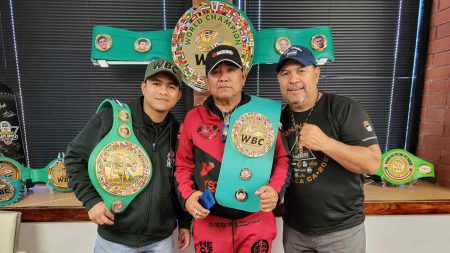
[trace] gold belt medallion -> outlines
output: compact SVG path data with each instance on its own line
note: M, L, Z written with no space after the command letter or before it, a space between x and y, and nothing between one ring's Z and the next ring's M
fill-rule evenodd
M5 179L0 177L0 201L8 201L14 197L14 188L12 184L10 183Z
M388 156L384 160L383 167L386 176L387 176L392 180L397 181L401 181L406 179L412 176L414 172L414 165L412 160L407 154L400 152L395 152Z
M63 160L57 160L54 164L49 167L48 172L48 177L50 182L55 186L61 190L69 190L70 188L68 184L68 178L64 164Z
M0 161L0 174L13 179L21 179L22 177L20 170L16 165L8 161Z
M136 193L143 187L144 187L150 176L150 161L143 150L131 142L125 141L114 141L102 148L97 157L96 160L95 172L101 187L110 194L118 196L127 196Z
M274 130L268 118L258 113L250 112L242 115L236 120L233 126L232 131L232 141L236 149L242 154L249 157L257 157L262 156L267 153L273 144L275 139L274 134Z

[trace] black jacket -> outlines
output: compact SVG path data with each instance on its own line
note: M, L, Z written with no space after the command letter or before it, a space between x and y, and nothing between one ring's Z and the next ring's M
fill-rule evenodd
M150 157L153 167L153 172L151 180L146 188L138 194L123 213L115 215L114 225L98 225L98 233L107 240L132 247L142 247L169 237L177 225L181 228L190 228L191 217L187 212L183 211L177 199L173 181L174 157L168 153L176 149L179 124L170 112L163 122L156 124L143 112L143 96L129 105L132 113L133 127L135 135ZM88 210L102 200L90 181L88 173L88 163L90 154L98 142L108 133L112 126L112 111L109 107L103 109L91 118L84 128L68 146L65 158L65 165L69 178L69 185L74 191L76 196Z

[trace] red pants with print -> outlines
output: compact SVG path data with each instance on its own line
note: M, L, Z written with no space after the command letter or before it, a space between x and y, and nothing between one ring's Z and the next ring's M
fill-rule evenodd
M193 226L193 233L196 253L267 253L271 252L272 242L276 238L277 232L275 218L272 212L258 212L242 219L234 220L222 218L210 215L201 220L195 220Z

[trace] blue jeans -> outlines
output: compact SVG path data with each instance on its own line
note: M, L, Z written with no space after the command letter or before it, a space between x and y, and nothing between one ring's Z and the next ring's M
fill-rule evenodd
M174 253L174 247L173 242L172 235L165 239L146 246L140 247L130 247L120 244L108 241L103 238L98 234L96 239L95 246L93 252L96 253Z

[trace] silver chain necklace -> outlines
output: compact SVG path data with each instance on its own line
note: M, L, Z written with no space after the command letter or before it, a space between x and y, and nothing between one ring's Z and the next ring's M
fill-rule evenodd
M318 92L317 97L311 109L310 109L308 114L304 122L300 126L298 131L296 127L296 123L294 118L294 115L292 110L288 110L290 111L290 114L292 126L294 128L295 132L295 140L293 144L290 149L289 153L292 155L292 151L297 144L300 140L300 133L303 127L308 121L309 118L314 110L317 103L319 99L320 93L321 92Z

